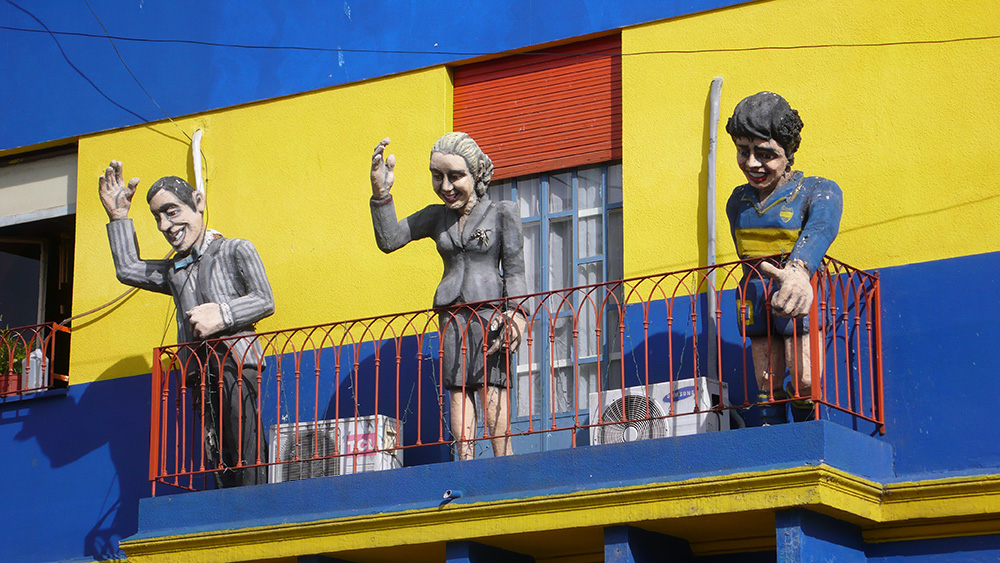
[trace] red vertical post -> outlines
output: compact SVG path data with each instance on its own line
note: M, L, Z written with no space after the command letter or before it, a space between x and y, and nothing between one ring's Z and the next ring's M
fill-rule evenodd
M149 451L150 455L149 460L149 477L152 489L151 493L154 497L156 493L156 472L159 465L159 449L158 438L160 430L160 413L161 375L162 375L160 358L161 354L160 348L155 348L153 354L153 361L151 377L151 413L150 436Z
M424 338L426 332L416 334L418 348L417 357L417 432L416 446L423 445L422 438L422 422L423 416L422 393L422 385L423 375L422 368L424 359L423 354ZM398 416L396 420L401 420Z
M573 337L572 379L574 383L572 400L573 406L573 430L571 433L571 447L576 448L576 429L579 428L579 388L580 384L579 363L579 330L578 323L581 310L586 306L586 299L582 299L578 294L576 301L577 305L573 309L572 317ZM508 421L508 436L509 434L510 425Z
M819 312L819 302L818 283L819 271L812 276L810 281L813 297L812 303L810 307L809 316L810 367L811 373L811 398L815 404L824 396L825 386L823 379L823 350L820 335L824 327ZM819 409L814 407L814 416L819 419Z
M878 272L874 272L874 282L875 286L874 295L875 334L876 366L877 371L876 375L878 412L876 418L878 428L880 435L885 435L884 402L882 352L881 315L881 305L880 282Z

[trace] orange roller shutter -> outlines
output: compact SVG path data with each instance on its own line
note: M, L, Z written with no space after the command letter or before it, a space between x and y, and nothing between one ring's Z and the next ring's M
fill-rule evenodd
M544 50L544 54L520 54L454 68L454 129L470 134L495 163L495 180L621 158L621 36L615 35Z

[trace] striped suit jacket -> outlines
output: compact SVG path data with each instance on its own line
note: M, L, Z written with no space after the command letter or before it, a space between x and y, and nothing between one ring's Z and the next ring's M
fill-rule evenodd
M178 259L162 260L143 260L139 258L139 250L134 225L130 218L110 222L107 226L109 240L117 277L123 284L173 296L176 305L177 343L196 342L191 324L184 313L197 305L208 303L219 303L226 329L212 337L241 336L247 337L223 341L230 347L235 360L245 366L263 367L262 347L254 335L254 323L274 313L273 295L260 257L252 243L242 239L227 239L220 236L206 245L200 257L186 265ZM182 350L181 361L186 363L188 354Z

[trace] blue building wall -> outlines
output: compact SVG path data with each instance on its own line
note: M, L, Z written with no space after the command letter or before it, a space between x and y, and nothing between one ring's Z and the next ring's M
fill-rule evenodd
M990 404L1000 393L1000 354L995 353L1000 337L1000 328L994 320L1000 315L1000 303L992 289L1000 286L1000 253L991 253L880 270L883 302L883 343L885 378L886 441L892 444L896 454L896 473L900 478L915 479L937 475L943 472L995 472L1000 466L1000 449L995 438L994 416Z
M0 544L0 561L25 561L101 560L122 556L117 542L137 532L138 499L149 495L148 464L150 389L148 375L72 386L65 393L52 391L46 396L0 404L0 439L3 461L0 465L0 496L3 500L4 539Z
M735 1L604 2L600 1L490 2L488 18L469 17L462 2L439 3L431 14L422 2L345 2L333 10L322 4L244 6L242 2L90 2L128 66L162 109L158 108L131 77L86 3L7 0L0 4L0 73L5 77L0 92L0 151L43 143L154 120L240 104L583 35L702 10L742 3ZM1000 285L1000 252L881 269L887 434L875 440L892 447L891 474L862 461L849 469L878 480L901 481L965 474L994 473L1000 470L1000 445L994 438L991 400L1000 393L998 353L1000 302L990 291ZM100 560L121 556L117 542L138 532L140 500L148 496L149 375L72 385L66 393L0 403L0 488L9 540L0 544L0 561ZM870 561L983 561L1000 556L1000 538L988 536L879 544L865 548ZM566 489L545 471L554 456L571 456L567 451L520 459L532 482L510 496ZM697 474L701 460L677 454L672 476ZM767 451L763 468L781 465L780 452ZM724 332L728 351L740 353L731 332ZM633 483L652 477L641 472L621 478ZM747 469L747 461L733 461L732 470ZM319 482L291 487L323 487ZM668 337L658 333L657 346ZM746 435L732 433L738 443Z
M6 0L0 7L0 41L6 86L0 90L0 103L5 115L0 124L0 151L151 121L262 100L590 34L743 2L739 0L679 0L608 2L601 0L495 1L475 5L453 0L435 3L433 10L420 1L322 2L248 3L237 0L156 2L93 1L88 4L34 0ZM112 44L104 33L118 38Z

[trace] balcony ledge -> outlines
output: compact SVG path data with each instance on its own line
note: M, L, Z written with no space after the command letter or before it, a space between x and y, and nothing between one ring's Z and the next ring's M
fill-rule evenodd
M639 522L651 529L668 522L674 535L683 530L696 552L713 553L774 549L774 510L805 506L873 531L875 541L888 541L908 532L891 532L881 524L902 523L919 512L916 496L893 504L888 492L894 479L890 445L828 421L811 422L513 456L505 458L415 466L393 470L142 499L138 534L121 544L132 561L167 560L180 552L220 561L431 544L477 537L487 528L492 536L566 531ZM982 477L972 477L986 505L971 511L1000 513L1000 477L988 491L982 488ZM945 492L932 512L938 517L964 518L961 498L944 507L953 496ZM739 535L719 523L721 518L740 518L744 519ZM447 489L464 491L462 497L443 504L442 495ZM767 515L753 523L746 523L748 513ZM943 488L964 486L955 482Z

